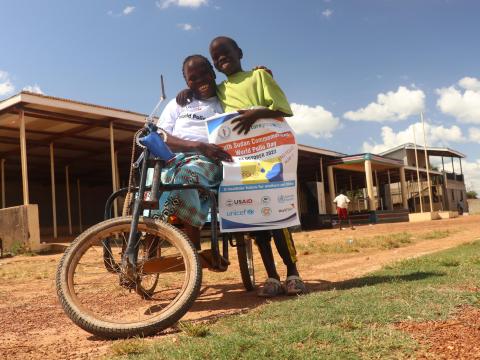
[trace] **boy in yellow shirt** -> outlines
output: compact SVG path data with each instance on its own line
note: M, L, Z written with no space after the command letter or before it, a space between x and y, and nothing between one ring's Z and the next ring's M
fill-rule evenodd
M225 112L236 111L241 115L235 120L236 124L233 130L247 134L254 123L262 118L288 117L293 115L289 104L283 92L270 74L262 69L250 71L243 71L241 65L243 53L239 46L233 39L222 36L211 40L209 51L216 69L226 75L227 79L217 86L217 96L222 104ZM296 265L296 252L290 231L286 228L272 231L257 231L252 234L256 239L257 245L269 277L259 292L259 296L270 297L280 295L285 292L289 295L296 295L306 293L307 289L300 277ZM272 235L278 251L287 269L287 278L283 287L276 269L270 240ZM260 105L263 108L252 108Z

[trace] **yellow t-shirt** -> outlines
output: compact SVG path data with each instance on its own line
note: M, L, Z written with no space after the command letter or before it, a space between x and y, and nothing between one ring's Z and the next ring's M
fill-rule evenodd
M275 111L281 111L286 114L291 115L293 114L287 99L284 93L269 73L264 70L253 70L255 71L239 72L230 76L217 87L217 96L221 103L225 112L230 112L242 109L247 109L256 106L263 106Z

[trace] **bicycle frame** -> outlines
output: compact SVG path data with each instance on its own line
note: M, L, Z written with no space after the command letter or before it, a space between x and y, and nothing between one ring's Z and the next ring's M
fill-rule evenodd
M223 264L228 263L228 239L223 238L222 254L220 254L218 236L218 226L216 197L214 192L200 185L194 184L163 184L160 177L162 168L164 167L164 161L158 158L152 158L149 148L145 147L142 153L142 157L140 169L140 179L139 186L132 189L136 194L133 205L132 218L129 235L125 250L122 259L122 268L130 270L128 272L134 277L136 273L136 269L135 265L138 257L139 235L137 230L139 219L145 208L145 195L146 191L151 190L152 198L158 199L162 192L176 190L188 190L193 189L207 194L211 202L211 236L212 268L215 270L224 270L222 264L222 258L227 261L223 261ZM113 216L111 212L113 201L120 196L124 195L128 192L128 188L122 188L110 195L106 203L105 210L105 221ZM151 186L146 186L147 173L149 162L153 162L153 166L155 170ZM107 259L110 253L109 245L104 243L104 258Z

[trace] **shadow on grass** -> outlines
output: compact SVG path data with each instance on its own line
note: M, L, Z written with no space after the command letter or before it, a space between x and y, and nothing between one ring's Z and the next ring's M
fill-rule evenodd
M418 281L433 277L445 276L446 274L442 272L424 272L421 271L417 272L401 275L394 275L378 276L372 275L356 278L335 282L324 281L316 282L308 282L308 285L311 291L328 291L336 289L337 290L345 290L367 286L370 286L387 283L393 283L414 281Z
M264 304L267 300L256 295L256 291L245 292L241 283L230 284L208 285L203 288L193 307L189 312L192 320L212 321L225 316L245 312ZM335 282L331 282L323 280L313 281L308 281L307 286L310 292L315 292L337 290L345 290L388 283L419 281L434 277L446 276L443 272L424 272L420 271L402 275L393 275L379 276L371 275ZM282 296L271 299L267 301L285 301L293 298L288 296Z

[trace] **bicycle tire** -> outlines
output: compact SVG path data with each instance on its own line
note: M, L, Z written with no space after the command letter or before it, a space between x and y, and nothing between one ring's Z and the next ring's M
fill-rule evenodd
M193 245L186 235L171 225L161 221L140 217L138 231L161 237L171 249L177 250L183 262L185 272L179 291L173 300L163 307L159 304L157 310L145 299L135 292L129 292L128 296L135 296L136 298L129 297L143 306L142 301L148 306L144 313L132 311L135 316L154 314L149 318L145 320L132 320L110 321L102 312L110 312L116 316L124 316L130 309L124 304L113 298L114 291L98 297L102 300L106 299L104 303L96 305L99 310L99 314L84 305L84 298L80 298L79 289L74 286L85 286L86 299L93 297L89 292L97 290L97 286L93 286L82 284L75 278L77 267L79 272L85 267L86 280L93 277L89 271L90 268L97 269L103 268L105 274L93 280L105 282L107 277L120 276L107 271L103 265L103 255L99 255L100 259L91 256L89 250L96 250L97 242L101 243L102 236L109 237L116 232L121 233L128 229L132 220L132 216L127 216L104 221L88 229L77 237L73 243L66 250L58 266L56 276L56 285L58 298L66 314L76 325L89 332L100 337L112 339L151 335L169 327L179 320L188 310L192 305L200 290L202 275L202 271L198 255ZM88 262L97 261L101 265L93 266ZM124 286L120 280L118 287L122 290ZM161 314L155 315L158 309L162 310ZM79 263L84 258L85 263Z
M249 237L248 237L243 233L236 233L232 236L234 236L236 244L237 253L241 276L244 287L247 291L251 291L256 288L255 283L255 275L253 257L253 240Z

